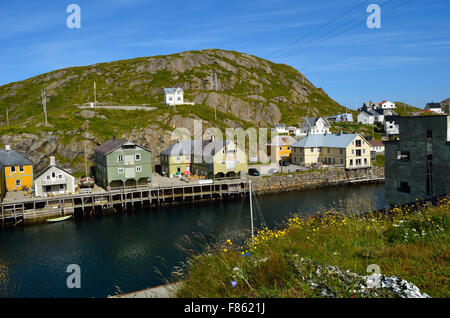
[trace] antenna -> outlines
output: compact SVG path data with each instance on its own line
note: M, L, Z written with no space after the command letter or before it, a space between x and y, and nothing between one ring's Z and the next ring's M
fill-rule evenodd
M94 110L96 107L96 82L94 82Z
M47 94L45 90L46 89L42 89L41 93L42 95L42 100L44 113L45 119L45 125L47 125L48 124L47 119L46 101Z

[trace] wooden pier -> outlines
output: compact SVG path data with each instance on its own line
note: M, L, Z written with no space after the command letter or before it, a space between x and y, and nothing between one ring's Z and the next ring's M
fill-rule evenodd
M40 222L44 221L50 218L76 214L82 214L92 215L96 213L114 213L136 208L149 207L157 205L215 199L220 199L243 196L248 192L248 180L242 179L232 179L204 184L196 183L191 183L184 185L151 187L152 186L117 189L103 192L81 193L63 196L30 199L14 202L5 202L0 205L0 219L2 226Z

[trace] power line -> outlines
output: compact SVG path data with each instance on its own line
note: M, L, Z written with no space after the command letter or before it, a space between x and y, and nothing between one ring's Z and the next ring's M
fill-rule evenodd
M313 43L322 38L342 28L343 27L348 25L359 19L360 17L357 18L352 20L320 36L309 42L305 45L299 47L293 50L296 50L291 54L282 56L276 59L283 59L292 55L297 54L313 46L314 45ZM366 23L366 21L364 21L359 23L329 37L318 43L316 44L320 44L333 38L337 36L347 32L357 27ZM382 14L386 14L396 9L405 5L414 0L408 0L404 2L387 10ZM390 0L382 4L383 7L394 0ZM364 12L363 16L366 14Z
M329 21L323 25L316 29L297 39L288 45L287 45L286 49L287 48L306 38L311 35L322 29L346 15L355 9L368 2L368 0L364 0L364 1L353 7L349 10L333 19ZM273 56L275 54L271 54L267 57L269 58Z

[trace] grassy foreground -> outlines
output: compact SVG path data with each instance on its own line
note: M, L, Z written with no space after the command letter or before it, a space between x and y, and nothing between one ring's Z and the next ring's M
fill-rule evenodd
M356 293L354 283L344 276L347 270L360 275L369 275L367 267L372 264L378 265L382 275L398 277L416 285L421 292L433 297L450 297L450 196L441 200L437 206L420 207L416 210L410 206L395 209L388 215L371 213L364 216L351 215L347 216L326 211L305 219L296 216L288 220L283 228L278 230L263 229L256 234L254 247L250 240L242 246L234 246L230 239L220 244L219 249L195 256L188 261L186 280L176 296L185 297L324 297L314 286L325 284L328 291L336 297L393 297L390 293L383 294L383 290L376 293ZM330 268L338 267L343 274L324 275L317 272L317 268Z

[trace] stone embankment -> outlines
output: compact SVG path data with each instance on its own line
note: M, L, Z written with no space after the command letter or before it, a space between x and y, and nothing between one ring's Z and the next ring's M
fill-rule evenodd
M346 171L345 169L330 169L283 175L278 175L267 177L251 177L252 183L252 189L255 193L262 194L274 193L290 191L307 190L312 190L331 186L348 184L353 183L369 183L384 182L384 167L370 167L372 168Z

